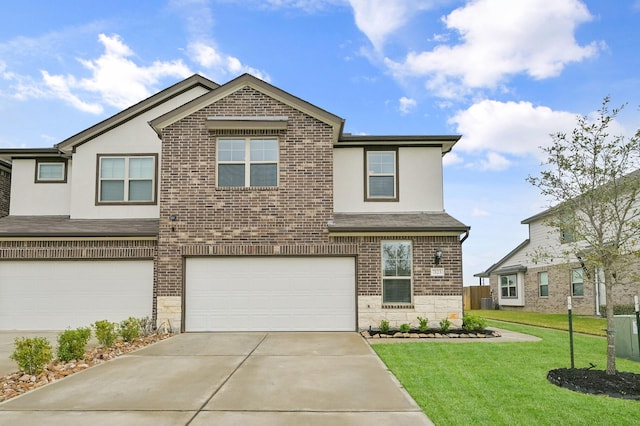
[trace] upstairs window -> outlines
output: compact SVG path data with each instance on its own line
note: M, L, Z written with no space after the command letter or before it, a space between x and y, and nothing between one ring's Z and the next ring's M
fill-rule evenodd
M66 182L66 162L62 161L36 160L36 176L35 183L62 183Z
M411 242L407 241L387 241L382 243L383 303L387 304L398 303L411 303L412 299L412 263Z
M393 150L386 151L382 150L366 150L366 200L381 201L397 201L397 152Z
M274 187L278 185L278 167L279 153L278 140L274 138L256 138L228 139L218 139L217 150L218 167L217 178L219 187Z
M156 169L156 155L142 155L140 156L99 156L99 177L97 198L99 203L155 203Z

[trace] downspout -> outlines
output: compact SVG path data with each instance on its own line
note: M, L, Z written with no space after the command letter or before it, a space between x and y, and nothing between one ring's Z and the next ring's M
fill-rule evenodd
M460 243L461 244L468 238L469 234L469 230L466 230L464 236L461 238Z
M596 316L601 316L600 309L599 311L600 301L600 297L599 290L601 277L600 276L601 270L600 272L599 268L595 268L595 310Z

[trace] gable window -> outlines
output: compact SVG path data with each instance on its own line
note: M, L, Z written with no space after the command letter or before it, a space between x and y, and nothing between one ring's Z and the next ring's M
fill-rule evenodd
M98 192L97 198L99 203L155 203L156 169L156 155L126 156L109 156L98 156L99 167Z
M217 147L218 170L217 177L219 187L274 187L278 185L278 165L279 153L278 140L274 138L226 138L218 140Z
M412 263L411 242L407 241L387 241L382 243L383 303L411 303L412 297Z
M578 268L576 269L572 269L571 274L571 288L572 296L584 296L584 287L583 268Z
M501 297L504 298L514 298L514 299L518 297L517 292L517 274L512 274L508 275L504 275L500 276Z
M35 183L62 183L66 182L66 162L61 161L36 160L36 176Z
M549 295L548 284L548 272L542 272L538 273L539 295L541 297L548 297Z
M366 200L391 201L397 201L398 197L397 192L398 185L397 178L397 151L393 150L383 151L385 150L366 150Z

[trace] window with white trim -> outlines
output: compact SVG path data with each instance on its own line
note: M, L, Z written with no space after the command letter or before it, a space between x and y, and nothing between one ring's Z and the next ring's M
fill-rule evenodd
M36 183L51 183L58 182L56 183L66 182L66 162L62 161L46 161L36 160Z
M384 200L393 201L397 200L397 162L396 158L397 152L393 150L388 151L376 150L366 150L366 199L371 200Z
M584 296L584 272L582 268L575 268L577 269L572 269L571 274L571 288L572 296Z
M548 272L544 271L545 272L540 272L538 273L539 295L541 297L548 297L549 295L548 282Z
M412 303L412 247L410 241L382 241L382 276L383 303L387 304L400 303Z
M515 299L518 297L517 292L517 274L511 274L509 275L504 275L500 276L501 298L510 298Z
M277 138L219 138L217 145L217 186L222 187L274 187L278 185L278 171L279 147Z
M131 156L112 156L99 156L99 163L98 203L154 203L155 199L156 156L149 155Z

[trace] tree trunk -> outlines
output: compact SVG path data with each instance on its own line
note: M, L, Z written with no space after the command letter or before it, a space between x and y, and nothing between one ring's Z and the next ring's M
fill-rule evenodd
M606 374L612 375L616 375L615 341L615 331L614 310L613 291L614 279L609 269L606 269L605 289L606 297L607 338L607 359Z

